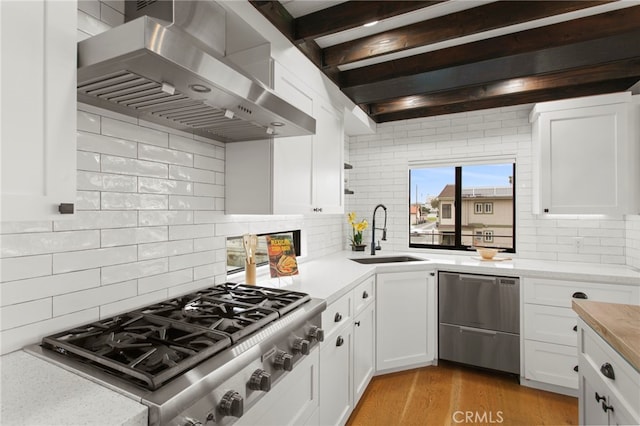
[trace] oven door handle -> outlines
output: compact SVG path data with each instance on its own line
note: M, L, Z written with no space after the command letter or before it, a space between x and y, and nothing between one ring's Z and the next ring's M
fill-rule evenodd
M488 330L469 327L461 326L459 326L460 333L461 332L468 332L480 334L490 335L494 336L497 335L497 332L492 330Z

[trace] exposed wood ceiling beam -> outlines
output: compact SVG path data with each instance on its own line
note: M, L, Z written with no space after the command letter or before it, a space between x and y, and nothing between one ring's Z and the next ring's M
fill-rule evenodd
M539 102L576 97L587 96L624 91L638 81L638 76L631 78L598 82L584 85L568 86L558 88L544 89L528 93L516 93L495 97L467 100L457 103L444 104L436 106L420 108L379 115L375 117L375 121L379 123L392 121L470 111L507 106Z
M369 84L393 78L418 74L437 69L470 63L500 57L610 36L634 30L640 28L640 6L627 8L525 31L452 47L409 57L346 71L340 72L340 87L344 88Z
M496 2L454 13L441 17L421 22L385 32L332 46L323 49L323 66L328 67L334 67L353 62L395 52L478 33L494 29L590 7L611 2L607 1L512 1Z
M374 115L390 114L413 109L440 107L449 104L458 104L466 102L513 95L519 93L525 96L551 90L560 90L573 86L586 86L605 80L637 80L640 76L640 57L632 59L537 76L512 79L431 94L415 95L374 104L369 107L369 114Z
M375 20L380 20L403 14L439 3L443 1L416 1L384 0L382 1L352 1L339 4L295 19L295 41L299 42L358 27Z
M499 81L531 75L537 75L632 58L640 57L640 29L624 34L562 46L487 60L471 64L467 64L425 72L415 75L396 78L357 87L342 88L344 92L358 104L366 104L419 93L435 92L470 86L493 81ZM620 47L615 50L612 46Z

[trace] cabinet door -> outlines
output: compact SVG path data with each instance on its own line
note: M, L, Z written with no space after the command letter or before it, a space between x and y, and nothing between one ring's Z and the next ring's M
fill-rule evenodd
M354 353L353 378L354 386L354 407L364 392L372 377L374 372L375 346L375 304L371 303L355 318L353 335Z
M299 136L278 139L274 140L273 172L274 176L273 190L274 198L274 214L303 214L312 212L312 156L313 136Z
M343 124L341 116L331 105L321 104L315 109L316 127L316 134L313 138L313 183L314 207L323 213L335 214L344 212L343 201L344 197L343 184L344 168L343 157Z
M607 105L556 111L541 114L538 132L540 147L540 211L546 213L590 214L619 214L624 213L629 184L626 165L629 129L627 104Z
M1 73L1 100L2 124L0 149L1 153L2 211L2 221L60 219L59 203L75 203L76 193L76 33L77 2L73 1L40 1L0 1L2 66Z
M584 425L608 425L608 415L602 408L601 404L607 401L600 398L605 398L606 392L606 388L596 381L595 383L586 376L581 376L579 400L579 424Z
M345 423L352 409L351 372L352 347L351 334L351 327L347 326L342 330L330 341L325 341L320 354L320 425L340 425Z
M525 354L524 352L525 369L524 374L526 379L573 389L578 389L578 373L577 369L578 363L577 351L575 347L548 343L529 340L525 340L524 346Z
M433 321L435 308L434 292L435 280L426 270L417 272L385 273L377 275L376 300L376 340L377 344L376 355L377 371L402 368L418 364L424 364L434 359L435 353L435 336L429 332L434 328L429 323Z

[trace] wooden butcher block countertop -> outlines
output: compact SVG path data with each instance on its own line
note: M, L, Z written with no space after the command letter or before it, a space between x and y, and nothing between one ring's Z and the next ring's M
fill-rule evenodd
M579 300L573 299L572 304L573 310L625 359L638 371L640 371L640 306Z

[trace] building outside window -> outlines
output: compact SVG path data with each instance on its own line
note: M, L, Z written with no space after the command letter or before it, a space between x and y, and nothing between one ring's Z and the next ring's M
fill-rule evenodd
M467 249L476 245L503 248L509 252L515 252L515 162L497 162L493 164L466 164L455 166L416 167L410 169L410 209L421 204L432 213L422 223L416 224L410 222L409 246L418 248Z

